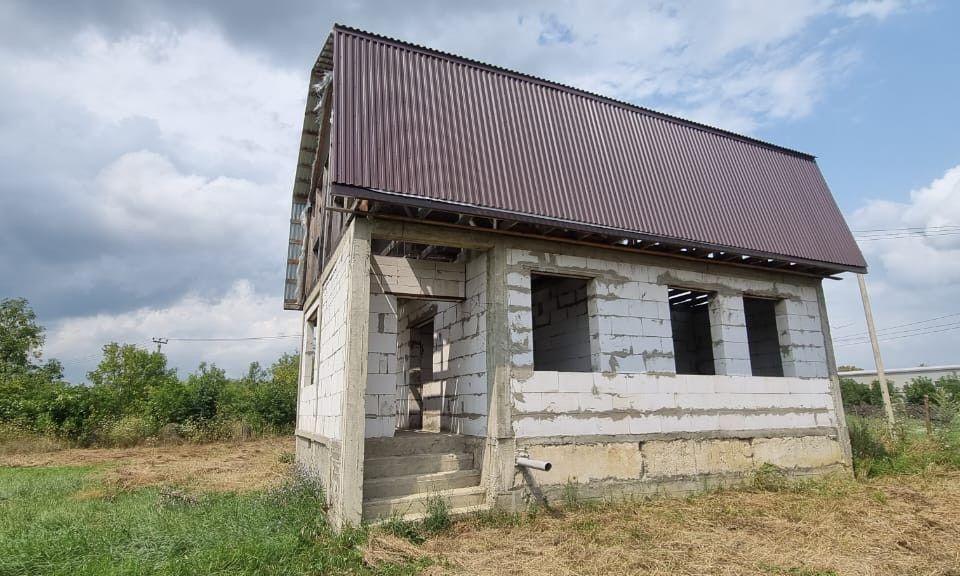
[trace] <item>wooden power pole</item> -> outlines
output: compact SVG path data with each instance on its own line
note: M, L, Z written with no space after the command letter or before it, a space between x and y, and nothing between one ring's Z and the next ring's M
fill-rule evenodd
M863 274L857 274L858 282L865 314L869 336L871 341L882 397L891 435L893 434L894 426L894 415L890 396L885 376L881 355L866 284Z

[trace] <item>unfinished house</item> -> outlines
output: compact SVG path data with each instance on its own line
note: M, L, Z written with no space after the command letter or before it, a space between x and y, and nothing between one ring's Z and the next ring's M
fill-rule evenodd
M297 461L325 485L335 525L421 513L428 497L439 493L456 512L494 507L517 511L536 499L553 499L573 482L582 498L692 491L741 481L766 463L796 476L849 468L850 458L821 282L840 271L865 272L865 263L812 156L529 76L340 26L333 29L312 71L293 196L284 307L302 312L304 338L297 424Z

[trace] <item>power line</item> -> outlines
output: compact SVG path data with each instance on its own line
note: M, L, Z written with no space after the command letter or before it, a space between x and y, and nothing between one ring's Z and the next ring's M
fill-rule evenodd
M896 331L900 328L933 322L939 320L960 316L960 312L958 312L923 320L885 327L877 330L878 333ZM834 339L836 341L863 337L867 335L867 332L859 332L857 333L840 336ZM924 328L934 328L933 326Z
M960 234L960 225L941 225L939 226L923 226L892 228L880 228L857 230L852 231L856 239L862 241L871 241L891 239L914 238L921 238L956 235Z
M953 326L937 330L932 330L897 336L884 337L879 339L880 342L902 339L933 334L960 330L960 323L957 325L945 325L948 326ZM845 342L838 344L834 347L844 347L865 344L870 342L869 337L858 341Z
M907 233L895 235L875 236L855 236L855 240L862 241L868 241L885 240L911 238L932 238L959 235L960 231L955 232L933 233Z
M914 227L892 228L867 229L861 230L852 230L853 234L878 232L893 232L919 230L921 231L930 230L960 229L960 225L944 225L942 226L922 226Z
M880 335L886 337L915 334L924 334L937 329L947 328L960 327L960 322L953 323L903 330L893 331ZM837 340L843 343L863 340L867 336L856 336Z
M269 340L291 338L300 338L301 334L282 334L280 335L245 337L237 337L233 338L227 337L203 338L171 338L165 339L173 342L216 342L239 341Z

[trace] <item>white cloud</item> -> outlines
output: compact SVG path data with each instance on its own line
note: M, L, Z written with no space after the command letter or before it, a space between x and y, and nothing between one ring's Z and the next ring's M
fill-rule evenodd
M217 30L201 29L176 30L159 24L154 29L109 41L95 31L84 31L66 40L63 49L54 55L43 53L27 56L19 52L0 54L0 78L24 93L85 110L106 123L116 124L130 118L145 118L154 121L180 162L209 169L231 169L275 177L278 165L293 167L307 72L279 68L264 58L231 47Z
M898 331L892 327L913 324L900 330L931 331L960 321L960 316L921 324L911 323L960 313L956 287L960 281L960 165L950 169L928 185L910 192L909 201L897 202L882 200L869 201L848 219L852 229L863 231L887 230L900 237L859 242L870 267L867 278L876 325L880 331L882 353L887 367L906 367L921 364L952 364L960 361L955 343L960 331L943 331L903 338L915 332ZM855 278L847 277L842 283L826 282L832 325L838 327L835 336L839 362L873 367L869 343L860 343L852 336L865 334L865 323Z
M871 17L878 20L882 20L902 9L902 3L898 0L860 0L841 6L840 11L843 15L852 18Z
M120 236L140 237L150 242L163 242L170 246L196 246L201 243L256 247L265 243L276 248L282 246L287 227L282 218L264 221L264 213L278 214L287 210L288 199L265 187L249 180L224 176L210 178L180 172L168 158L149 150L125 154L109 165L100 173L91 203L91 209L97 220L97 225Z
M192 294L167 307L161 308L148 307L118 314L108 314L64 319L51 328L48 333L45 356L64 360L68 378L77 382L82 381L86 372L94 368L99 361L102 345L112 341L153 348L152 337L183 338L244 338L300 334L298 315L283 311L280 295L257 294L247 282L239 281L218 298L205 298ZM252 360L267 365L285 352L298 352L300 338L276 338L274 339L214 342L188 342L171 340L164 348L171 365L180 368L181 376L203 361L214 363L234 376L242 375Z
M451 13L432 19L429 23L403 22L391 25L400 37L622 99L650 106L747 133L768 122L803 118L832 86L843 78L857 53L843 44L844 33L836 33L836 26L868 15L827 0L806 0L751 2L728 0L703 3L667 2L614 2L606 3L570 2L525 4L515 10L503 9L465 18ZM834 27L817 25L830 22Z

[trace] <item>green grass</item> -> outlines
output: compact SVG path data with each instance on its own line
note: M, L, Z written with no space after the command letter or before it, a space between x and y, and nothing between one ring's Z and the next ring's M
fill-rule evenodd
M899 419L892 435L887 428L884 419L849 416L848 424L856 474L858 478L867 478L894 475L918 474L932 469L960 470L960 416L956 417L953 421L934 430L932 434L927 434L922 421L903 418Z
M186 493L174 489L148 488L113 493L99 483L97 469L88 467L0 469L0 576L27 574L69 575L158 574L415 574L423 564L385 565L374 570L364 565L360 548L367 536L361 528L334 534L326 525L321 492L303 481L292 481L283 488L264 493Z

